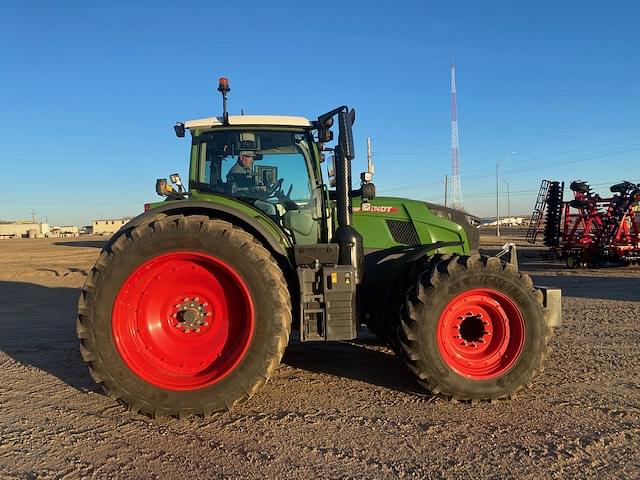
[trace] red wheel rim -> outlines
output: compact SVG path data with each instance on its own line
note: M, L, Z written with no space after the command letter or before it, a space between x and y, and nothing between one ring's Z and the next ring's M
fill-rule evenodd
M254 309L249 291L243 279L227 264L221 260L199 252L174 252L158 256L138 267L124 282L116 298L112 314L112 332L117 350L128 367L142 379L161 388L173 390L193 390L216 383L230 373L242 360L252 339L254 326Z
M461 375L474 380L486 380L500 376L511 368L521 353L525 338L524 318L518 307L504 294L494 290L478 288L470 290L455 296L447 305L440 316L437 328L437 338L438 348L443 359L449 367Z

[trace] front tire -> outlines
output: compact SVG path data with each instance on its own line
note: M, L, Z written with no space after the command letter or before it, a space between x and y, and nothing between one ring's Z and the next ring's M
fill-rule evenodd
M81 353L94 379L103 386L109 395L135 410L154 416L205 414L230 408L250 397L278 367L288 341L291 322L291 302L283 275L271 254L247 232L229 223L204 216L173 215L158 219L149 224L123 230L105 249L85 282L79 302L78 335L81 341Z
M571 252L572 253L568 253L565 259L565 263L568 269L576 269L580 267L583 262L581 261L581 257L579 253Z
M424 272L407 294L397 333L399 350L405 362L421 384L432 393L459 400L490 400L511 397L531 383L532 379L542 371L542 363L547 353L547 344L552 331L546 322L543 310L541 293L534 289L530 278L494 257L487 258L475 255L470 257L453 256L447 259L435 260L430 269Z

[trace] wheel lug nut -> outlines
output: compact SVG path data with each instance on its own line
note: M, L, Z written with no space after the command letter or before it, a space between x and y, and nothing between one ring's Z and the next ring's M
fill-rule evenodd
M198 302L199 301L199 297L195 297L194 296L193 301Z
M205 321L204 323L203 321L203 326L208 326L209 324L209 323Z
M208 305L208 303L206 302L202 304L203 307L207 307Z
M188 302L190 300L188 299L190 298L187 297L183 298L183 300L184 302Z

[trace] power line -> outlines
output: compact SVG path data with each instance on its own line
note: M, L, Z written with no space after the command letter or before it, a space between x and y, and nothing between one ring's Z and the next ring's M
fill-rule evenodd
M552 167L563 166L579 162L584 162L598 159L615 154L628 153L640 150L640 145L636 146L632 146L606 150L594 154L586 155L572 156L567 159L550 161L522 168L510 169L504 169L503 174L512 176L519 174ZM394 186L384 188L384 191L396 190L398 191L415 189L429 185L439 185L441 182L436 182L424 183L420 181L414 181L408 184L397 184ZM461 177L469 181L485 178L494 178L494 173L487 173L480 175L470 175L474 172L468 172L468 174ZM537 159L531 159L520 163L530 163ZM482 172L487 172L487 168L477 171ZM429 180L436 177L428 177ZM513 166L517 165L514 162Z
M525 152L519 151L519 156L542 156L541 158L554 155L561 155L579 152L585 150L614 144L627 142L633 140L640 139L640 135L628 137L620 139L580 147L567 150L563 150L555 152L551 151L543 152ZM421 144L417 143L410 146L414 150L420 150L421 155L441 156L443 157L451 153L444 149L428 151ZM388 151L384 150L375 152L377 156L415 156L415 153L405 152ZM494 157L502 155L504 152L476 152L472 152L473 156L487 156ZM515 162L521 162L527 160L515 160ZM398 141L397 137L394 141Z
M526 159L514 161L506 161L502 164L507 167L504 172L504 174L512 175L551 167L564 165L601 158L605 156L632 152L640 150L640 144L635 144L603 150L589 154L584 154L571 156L566 159L554 160L535 165L517 169L509 170L509 167L514 167L518 165L530 164L535 161L553 157L553 155L542 156L532 159ZM400 183L390 187L386 187L381 191L400 190L409 190L430 185L439 185L440 181L435 182L436 178L440 180L441 176L435 176L431 177L427 177L421 180L414 180L408 183ZM487 173L487 168L468 171L461 178L471 182L476 179L494 177L493 173ZM640 136L627 138L632 139L640 138ZM475 175L476 172L482 175ZM606 143L616 143L618 141Z
M491 192L487 192L469 193L465 194L466 197L475 197L479 198L484 197L493 197L496 195L495 191ZM532 193L536 193L540 190L536 189L535 190L519 190L510 192L511 195L528 195ZM618 179L614 180L610 180L606 182L588 184L592 187L605 186L609 186L619 181L621 181ZM505 197L508 195L505 193L501 193L499 197Z

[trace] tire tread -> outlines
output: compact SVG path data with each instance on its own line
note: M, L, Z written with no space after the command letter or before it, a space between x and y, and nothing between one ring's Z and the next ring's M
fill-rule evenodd
M488 257L477 255L457 256L459 255L434 257L432 263L418 276L416 281L406 293L405 302L397 322L399 323L395 340L401 357L407 367L416 377L419 383L432 393L451 401L475 402L480 401L496 401L512 398L531 385L532 381L543 372L543 364L550 352L549 343L553 330L547 325L543 311L541 292L534 288L532 278L494 257ZM539 319L545 323L542 327L542 351L538 362L531 370L531 376L508 393L483 397L472 394L464 395L450 390L439 375L434 374L425 367L425 359L421 353L418 341L420 337L421 313L429 308L439 290L451 277L484 272L498 274L506 281L518 283L526 293L532 297L538 306Z
M142 412L154 418L169 416L183 417L193 415L209 415L218 411L229 410L253 396L261 386L265 384L278 367L288 343L292 320L290 294L282 271L269 251L249 233L232 223L202 215L185 216L187 215L157 215L149 223L129 228L123 227L105 246L98 260L87 276L78 301L78 314L76 330L80 343L81 356L87 364L92 377L110 397L127 406L130 410ZM201 232L226 239L245 251L245 255L250 258L266 272L272 292L277 314L273 321L272 336L276 337L275 348L268 349L268 355L262 363L261 371L249 382L238 388L231 398L222 399L218 402L208 403L193 409L152 408L118 386L116 381L108 372L91 335L92 310L95 305L96 292L100 289L100 276L108 270L128 248L147 237L161 235L172 230L182 230L190 232Z

